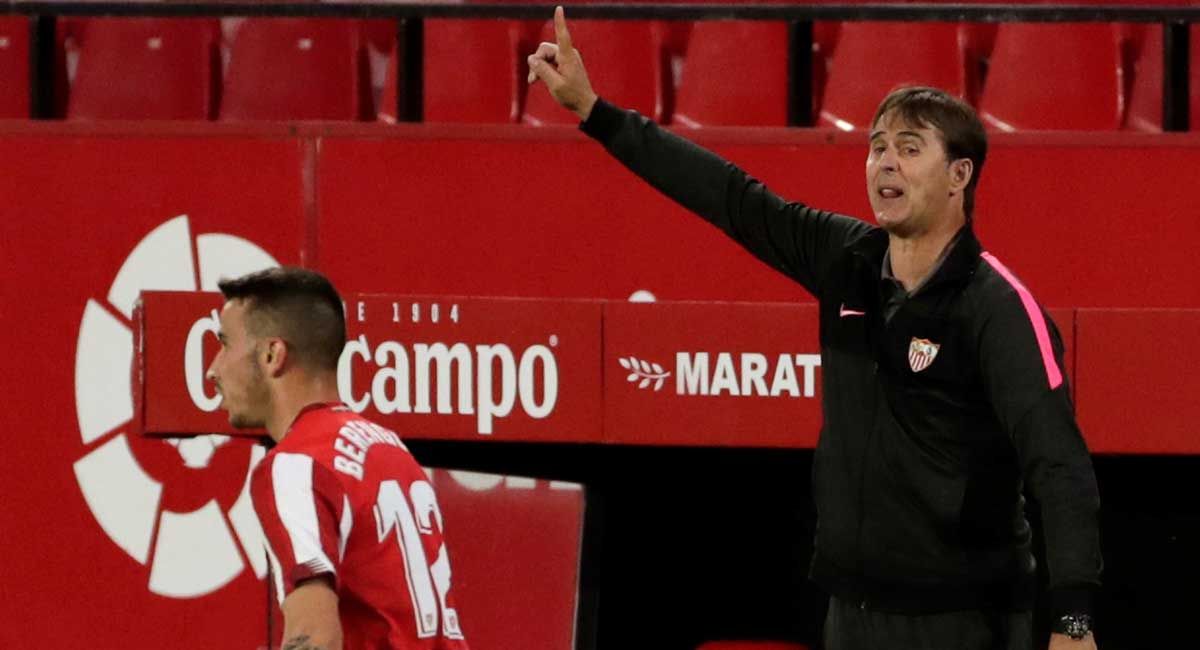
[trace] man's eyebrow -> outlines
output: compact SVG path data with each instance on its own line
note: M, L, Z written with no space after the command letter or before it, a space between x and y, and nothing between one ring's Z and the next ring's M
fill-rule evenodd
M901 138L905 137L914 138L924 143L925 141L924 137L919 132L908 130L897 132L896 137ZM885 135L885 130L876 130L870 134L868 141L870 142Z

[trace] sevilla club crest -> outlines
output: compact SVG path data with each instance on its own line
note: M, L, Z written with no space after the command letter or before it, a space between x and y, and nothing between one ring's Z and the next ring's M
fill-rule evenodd
M926 339L921 339L913 337L910 343L908 355L910 367L914 372L920 372L929 366L935 359L939 350L940 346Z

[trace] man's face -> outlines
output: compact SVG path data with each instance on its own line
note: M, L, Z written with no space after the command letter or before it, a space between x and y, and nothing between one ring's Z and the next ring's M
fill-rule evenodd
M259 357L261 341L250 334L247 327L245 300L231 300L224 305L220 317L220 331L218 335L221 346L206 375L216 386L222 398L221 405L229 414L230 423L236 428L255 428L265 426L270 403L270 395Z
M952 170L941 135L936 129L911 125L889 112L881 117L871 132L866 169L866 177L869 200L878 223L891 234L903 237L917 236L927 231L940 220L953 214L950 203Z

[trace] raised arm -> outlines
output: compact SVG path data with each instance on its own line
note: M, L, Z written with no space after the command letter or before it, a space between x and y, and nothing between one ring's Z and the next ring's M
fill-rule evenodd
M580 51L575 48L561 6L555 12L556 43L544 43L528 58L530 83L540 79L558 103L580 117L583 131L603 144L608 151L631 171L670 198L720 228L763 261L803 284L809 292L819 296L829 267L848 241L870 230L871 226L857 219L818 210L786 201L736 166L704 148L666 130L635 112L621 109L599 97L590 84Z

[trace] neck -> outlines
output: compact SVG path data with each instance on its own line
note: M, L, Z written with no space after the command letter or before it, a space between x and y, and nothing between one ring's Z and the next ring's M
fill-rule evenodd
M905 237L889 232L889 250L892 273L907 291L911 291L916 287L928 276L939 257L956 234L965 225L965 217L959 214L958 218L944 219L935 227L916 235Z
M310 374L292 373L284 378L280 378L279 383L274 390L271 412L267 419L266 428L270 437L278 443L283 439L299 414L307 406L318 403L338 402L340 399L336 383L336 376L331 373Z

